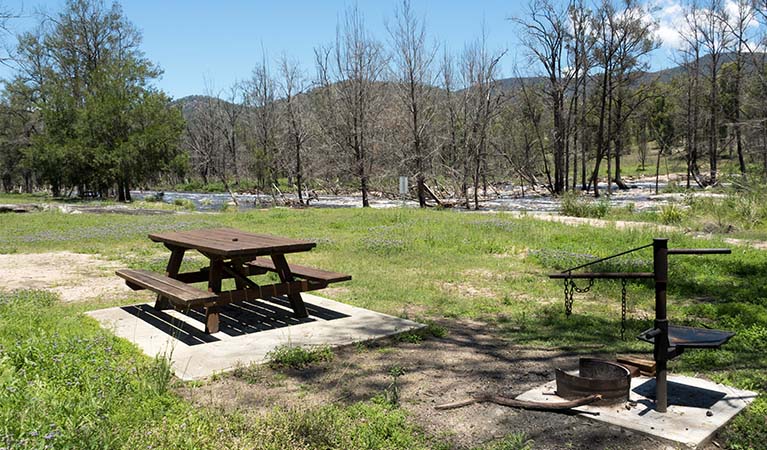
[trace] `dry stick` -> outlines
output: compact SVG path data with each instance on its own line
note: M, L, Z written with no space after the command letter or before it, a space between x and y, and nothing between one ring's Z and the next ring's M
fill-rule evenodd
M549 411L565 410L580 406L591 404L602 399L602 395L596 394L570 401L560 402L539 402L518 400L498 395L484 394L480 394L464 400L435 406L435 409L442 410L454 409L470 405L476 403L489 402L505 406L527 409Z

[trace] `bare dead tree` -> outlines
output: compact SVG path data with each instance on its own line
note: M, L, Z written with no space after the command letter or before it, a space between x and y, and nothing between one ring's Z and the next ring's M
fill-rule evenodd
M369 207L369 179L373 156L373 148L374 129L381 111L380 104L384 91L378 84L381 80L387 61L382 45L369 34L365 27L363 16L355 5L346 11L343 26L338 28L335 42L328 46L315 49L320 92L314 96L317 119L325 136L337 149L351 156L353 171L359 179L363 207Z
M734 4L735 16L731 18L725 17L719 17L732 35L732 46L729 50L735 54L734 67L734 90L732 101L732 116L739 167L742 176L746 177L746 165L744 155L742 125L743 82L746 59L746 52L749 48L750 35L749 30L755 23L755 17L756 11L752 0L736 0Z
M684 44L682 51L682 64L685 68L686 81L685 86L685 99L686 105L685 126L686 132L685 143L687 170L686 183L688 189L691 185L691 177L700 186L704 185L698 164L699 150L700 96L701 90L701 54L702 48L699 22L702 20L700 11L694 0L686 9L684 15L684 28L680 34Z
M218 179L229 193L234 203L238 205L238 200L231 190L228 180L230 162L227 151L228 137L225 132L226 126L225 114L223 110L224 102L218 94L213 94L212 88L207 86L205 95L198 99L193 112L187 119L186 128L183 138L185 147L189 150L192 163L203 180L207 184L211 178Z
M465 178L472 179L474 208L479 210L479 188L486 162L489 129L492 122L500 112L502 97L497 88L498 64L506 51L492 52L487 47L487 36L484 27L478 39L464 48L461 60L461 75L463 84L467 87L466 106L467 122L463 125L467 128L464 167Z
M721 107L718 96L718 82L724 54L730 46L732 41L732 36L728 31L727 22L729 18L723 0L710 0L706 5L706 13L702 14L703 20L698 22L698 29L700 34L702 46L708 57L707 78L709 89L708 148L710 176L709 184L713 185L717 184L718 169L719 137L719 119Z
M554 177L553 193L559 194L566 190L566 157L565 150L568 137L567 111L565 105L565 97L577 71L568 66L568 50L571 44L568 20L567 9L556 5L551 0L533 0L529 5L526 19L519 18L513 19L522 28L522 43L529 51L532 59L543 67L547 81L543 91L553 118L552 138L553 146Z
M278 136L278 117L276 101L276 82L272 74L270 65L265 52L262 52L261 60L253 70L251 78L247 84L245 98L246 104L250 107L253 118L252 128L254 133L254 146L253 150L255 163L259 166L256 174L263 189L269 189L275 199L279 171Z
M425 175L430 155L428 136L436 111L434 86L436 77L433 65L437 50L436 46L427 44L425 20L416 17L409 0L403 0L402 4L395 12L395 23L389 30L394 50L393 60L398 97L406 110L405 121L409 136L408 147L412 153L406 156L404 163L411 164L416 178L417 194L420 207L426 207Z
M220 124L222 134L223 134L225 150L231 163L235 184L239 186L242 169L239 152L238 127L239 129L244 111L242 86L238 83L234 83L230 88L226 100L218 99L218 107L222 114L223 120Z
M282 79L281 88L281 94L284 106L285 138L287 145L291 148L294 159L294 172L299 203L304 205L303 192L303 170L302 161L304 149L310 136L309 128L306 123L305 112L305 106L300 97L305 95L309 85L303 75L297 62L293 62L284 55L280 62L280 70Z

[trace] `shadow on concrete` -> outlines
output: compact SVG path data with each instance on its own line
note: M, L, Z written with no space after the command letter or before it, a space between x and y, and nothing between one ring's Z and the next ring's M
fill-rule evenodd
M725 392L716 391L704 388L671 381L668 381L668 404L673 405L696 408L710 409L727 395ZM651 400L655 401L655 392L656 386L655 379L653 378L636 387L632 391Z
M289 302L286 298L272 297L269 301L251 300L225 306L221 308L220 317L220 332L233 337L279 328L322 320L333 320L348 317L348 315L306 302L305 304L309 317L305 318L298 318L293 315ZM205 333L199 328L204 328L205 320L205 312L203 308L196 308L181 312L188 320L182 320L164 311L160 311L147 304L122 307L121 309L138 318L187 345L191 346L220 341L217 337ZM190 319L204 325L200 327L190 324Z

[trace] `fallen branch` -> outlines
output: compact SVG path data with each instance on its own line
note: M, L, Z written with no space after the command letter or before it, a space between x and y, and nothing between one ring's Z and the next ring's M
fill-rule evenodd
M570 401L558 402L539 402L518 400L498 395L484 394L480 394L464 400L435 406L436 410L446 410L459 408L476 403L488 402L511 407L535 410L550 411L565 410L580 406L591 404L602 399L602 395L596 394Z

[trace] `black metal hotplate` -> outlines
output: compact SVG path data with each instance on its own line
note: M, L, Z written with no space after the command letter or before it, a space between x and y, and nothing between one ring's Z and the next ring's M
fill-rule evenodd
M668 327L669 341L669 345L680 349L691 348L704 348L717 349L722 345L729 341L736 333L720 330L671 325ZM638 339L654 344L654 337L649 337L646 335L655 329L651 328L641 333L638 337Z

